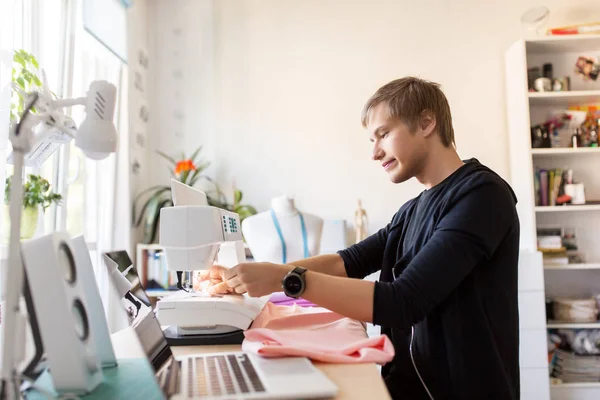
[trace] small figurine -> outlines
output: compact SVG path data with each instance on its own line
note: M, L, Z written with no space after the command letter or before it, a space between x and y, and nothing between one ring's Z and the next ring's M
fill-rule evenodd
M358 208L355 213L355 221L356 243L357 243L363 240L367 237L367 230L368 220L366 212L362 207L361 200L358 200Z

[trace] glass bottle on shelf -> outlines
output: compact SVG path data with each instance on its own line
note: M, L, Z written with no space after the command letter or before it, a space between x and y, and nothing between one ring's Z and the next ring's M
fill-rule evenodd
M576 148L582 147L582 143L581 136L579 128L576 128L571 138L571 147Z

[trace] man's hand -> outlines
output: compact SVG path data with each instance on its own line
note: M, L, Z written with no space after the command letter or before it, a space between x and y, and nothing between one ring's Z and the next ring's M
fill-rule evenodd
M227 285L225 273L228 269L219 265L213 265L210 269L206 270L200 271L196 282L194 285L194 289L198 290L203 287L205 287L209 295L221 295L234 293L234 290Z
M230 269L226 269L223 273L229 288L240 294L247 293L252 297L260 297L281 290L281 282L287 273L293 269L292 266L269 263L241 263Z

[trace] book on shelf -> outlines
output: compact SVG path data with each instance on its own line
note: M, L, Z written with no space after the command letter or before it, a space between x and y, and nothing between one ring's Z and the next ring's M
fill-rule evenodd
M538 236L537 239L538 244L538 248L543 249L554 250L558 250L563 248L562 236Z
M536 169L534 177L534 182L536 206L553 206L558 204L557 200L563 181L562 176L563 172L561 168L557 168L553 169Z
M558 349L554 351L550 364L551 370L551 376L558 379L562 383L598 382L600 382L600 356L594 355L579 355Z
M557 265L568 265L569 263L569 257L566 251L562 252L548 253L543 253L543 261L544 265L556 266Z

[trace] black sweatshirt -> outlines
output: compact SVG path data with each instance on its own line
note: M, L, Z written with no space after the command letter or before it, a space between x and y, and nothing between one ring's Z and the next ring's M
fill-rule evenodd
M382 334L387 334L395 345L395 358L382 368L382 375L393 399L430 399L418 373L434 399L519 399L519 343L517 285L519 238L519 222L516 210L516 197L508 184L499 176L472 158L443 181L402 206L387 226L363 241L339 252L344 261L348 277L361 279L381 269L380 280L375 283L373 323L382 327ZM415 327L412 348L413 364L410 351L411 327Z

